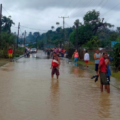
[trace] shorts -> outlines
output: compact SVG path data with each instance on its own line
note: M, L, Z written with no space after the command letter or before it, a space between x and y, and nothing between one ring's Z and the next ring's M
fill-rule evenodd
M95 64L95 71L98 71L98 68L99 64Z
M57 67L53 67L52 70L52 75L56 74L58 77L60 75L59 70Z
M88 63L90 61L86 60L85 59L85 63Z
M101 71L100 76L100 81L102 85L109 85L109 80L108 82L106 73L102 73Z
M14 55L12 54L8 54L9 57L12 57Z

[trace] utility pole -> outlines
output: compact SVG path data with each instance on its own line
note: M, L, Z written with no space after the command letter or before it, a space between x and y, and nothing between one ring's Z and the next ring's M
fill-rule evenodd
M26 32L25 30L24 39L24 45L25 47L26 39Z
M76 48L78 51L78 24L76 22Z
M18 26L18 31L17 42L17 49L18 47L18 43L19 35L20 23L19 21Z
M70 16L66 17L60 16L62 17L58 17L63 19L63 35L64 33L63 38L63 44L64 46L65 36L65 28L64 30L65 26L65 18L70 18L68 17Z
M0 4L0 35L1 33L1 29L2 23L1 18L2 20L2 4Z
M76 30L76 48L78 51L78 27L80 23L79 24L79 20L76 20L74 24L75 24Z

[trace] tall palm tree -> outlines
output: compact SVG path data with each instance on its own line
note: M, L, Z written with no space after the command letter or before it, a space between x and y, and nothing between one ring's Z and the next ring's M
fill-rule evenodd
M60 23L58 22L56 22L57 27Z
M4 31L10 33L11 33L11 26L14 24L16 24L11 20L11 16L8 17L4 16L3 16L1 21L2 23L2 31Z
M83 25L82 24L79 20L78 18L74 23L75 26Z
M83 24L79 22L79 19L77 19L74 23L74 24L76 28L76 49L78 49L78 29L79 25L81 25Z
M51 26L52 31L54 28L54 26Z

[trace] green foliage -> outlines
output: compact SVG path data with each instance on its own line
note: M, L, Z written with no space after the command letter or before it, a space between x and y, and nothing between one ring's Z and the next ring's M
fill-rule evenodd
M91 30L91 26L89 25L82 25L78 27L78 44L80 45L84 44L88 41L90 40L93 35L92 31ZM70 34L70 38L69 36L71 42L73 42L71 43L75 45L76 35L76 31L75 30Z
M18 54L14 54L13 57L19 57L21 55Z
M84 20L84 24L80 24L82 25L78 27L78 42L79 46L83 45L84 43L86 47L87 43L88 45L91 49L90 45L91 47L91 42L87 42L91 40L93 36L99 36L99 32L100 33L100 37L103 39L106 39L106 34L104 34L103 29L100 31L99 30L100 27L108 27L106 26L110 27L112 26L111 24L104 22L106 23L103 23L104 19L103 18L101 22L100 18L100 14L99 11L91 10L93 11L88 11L84 17L83 20ZM77 30L74 30L70 35L70 40L75 46L76 36ZM104 28L107 32L109 31L111 31L106 28ZM75 20L75 24L76 23L78 23L78 19L77 22Z
M112 41L116 41L118 37L118 33L114 32L109 36L109 40Z
M11 16L9 16L9 17L3 16L1 20L2 24L2 31L5 32L11 33L11 27L14 23L15 24L11 19Z
M1 35L0 42L0 46L2 49L7 47L8 49L8 47L13 45L15 42L15 40L16 36L10 33L4 32L2 32Z
M99 47L99 43L100 41L98 37L97 36L93 36L91 40L90 40L86 43L83 45L81 46L83 47L91 50L96 49L100 48Z
M117 43L114 47L113 51L114 49L114 56L113 54L114 59L114 63L116 67L116 68L120 66L120 43Z
M3 50L3 54L0 56L7 58L8 56L8 50L11 45L12 48L15 43L15 40L16 36L10 33L5 32L1 32L0 44L0 48Z
M93 41L89 41L83 45L82 46L82 47L86 48L90 50L94 49L92 42Z
M116 40L118 42L120 42L120 36L118 36Z
M88 11L84 17L83 20L84 18L84 23L87 24L91 21L95 20L99 21L100 20L99 15L100 17L100 13L98 11L92 10L94 11Z

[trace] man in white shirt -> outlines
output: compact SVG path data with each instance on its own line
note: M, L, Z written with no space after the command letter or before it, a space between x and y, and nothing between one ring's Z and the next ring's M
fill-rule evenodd
M88 67L88 63L90 59L88 51L86 49L86 51L84 55L84 59L86 67Z

